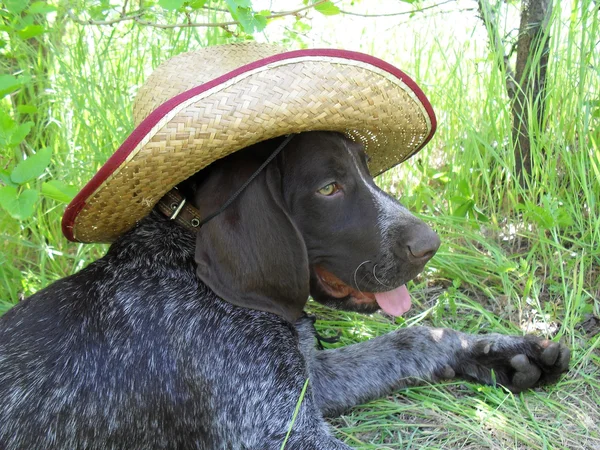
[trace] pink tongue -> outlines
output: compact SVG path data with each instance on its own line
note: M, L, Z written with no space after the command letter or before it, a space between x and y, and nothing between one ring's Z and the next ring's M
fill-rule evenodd
M394 316L400 316L410 309L411 301L408 291L405 285L403 285L393 290L388 292L376 293L374 294L377 302L381 309L387 313Z

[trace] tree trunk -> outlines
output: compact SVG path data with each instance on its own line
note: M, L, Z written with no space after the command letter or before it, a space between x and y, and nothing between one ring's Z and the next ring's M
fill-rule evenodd
M527 187L532 165L531 155L532 139L529 120L534 119L542 130L544 119L546 76L549 52L549 24L552 11L552 0L523 0L523 3L517 48L517 58L515 74L518 86L515 97L512 102L513 124L513 141L515 145L515 166L516 174L521 186Z

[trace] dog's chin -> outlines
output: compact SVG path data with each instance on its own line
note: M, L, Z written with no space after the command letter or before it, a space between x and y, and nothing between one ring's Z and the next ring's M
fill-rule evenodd
M382 309L388 313L395 316L401 315L409 309L411 304L409 295L404 285L397 286L397 288L387 292L368 292L357 290L345 283L332 273L319 266L311 268L310 281L311 295L315 301L334 309L370 314Z

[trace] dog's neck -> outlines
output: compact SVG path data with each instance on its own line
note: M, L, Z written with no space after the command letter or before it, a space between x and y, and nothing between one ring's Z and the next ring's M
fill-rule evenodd
M150 266L154 268L171 266L175 266L195 272L194 254L195 236L193 232L170 220L157 211L153 211L143 219L131 230L126 233L113 243L108 251L107 256L130 261L133 265Z

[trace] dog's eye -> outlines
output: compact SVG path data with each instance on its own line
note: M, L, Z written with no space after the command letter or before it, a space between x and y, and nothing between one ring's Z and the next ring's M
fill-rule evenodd
M318 190L318 193L325 196L330 196L334 194L340 190L340 186L335 182L329 184Z

